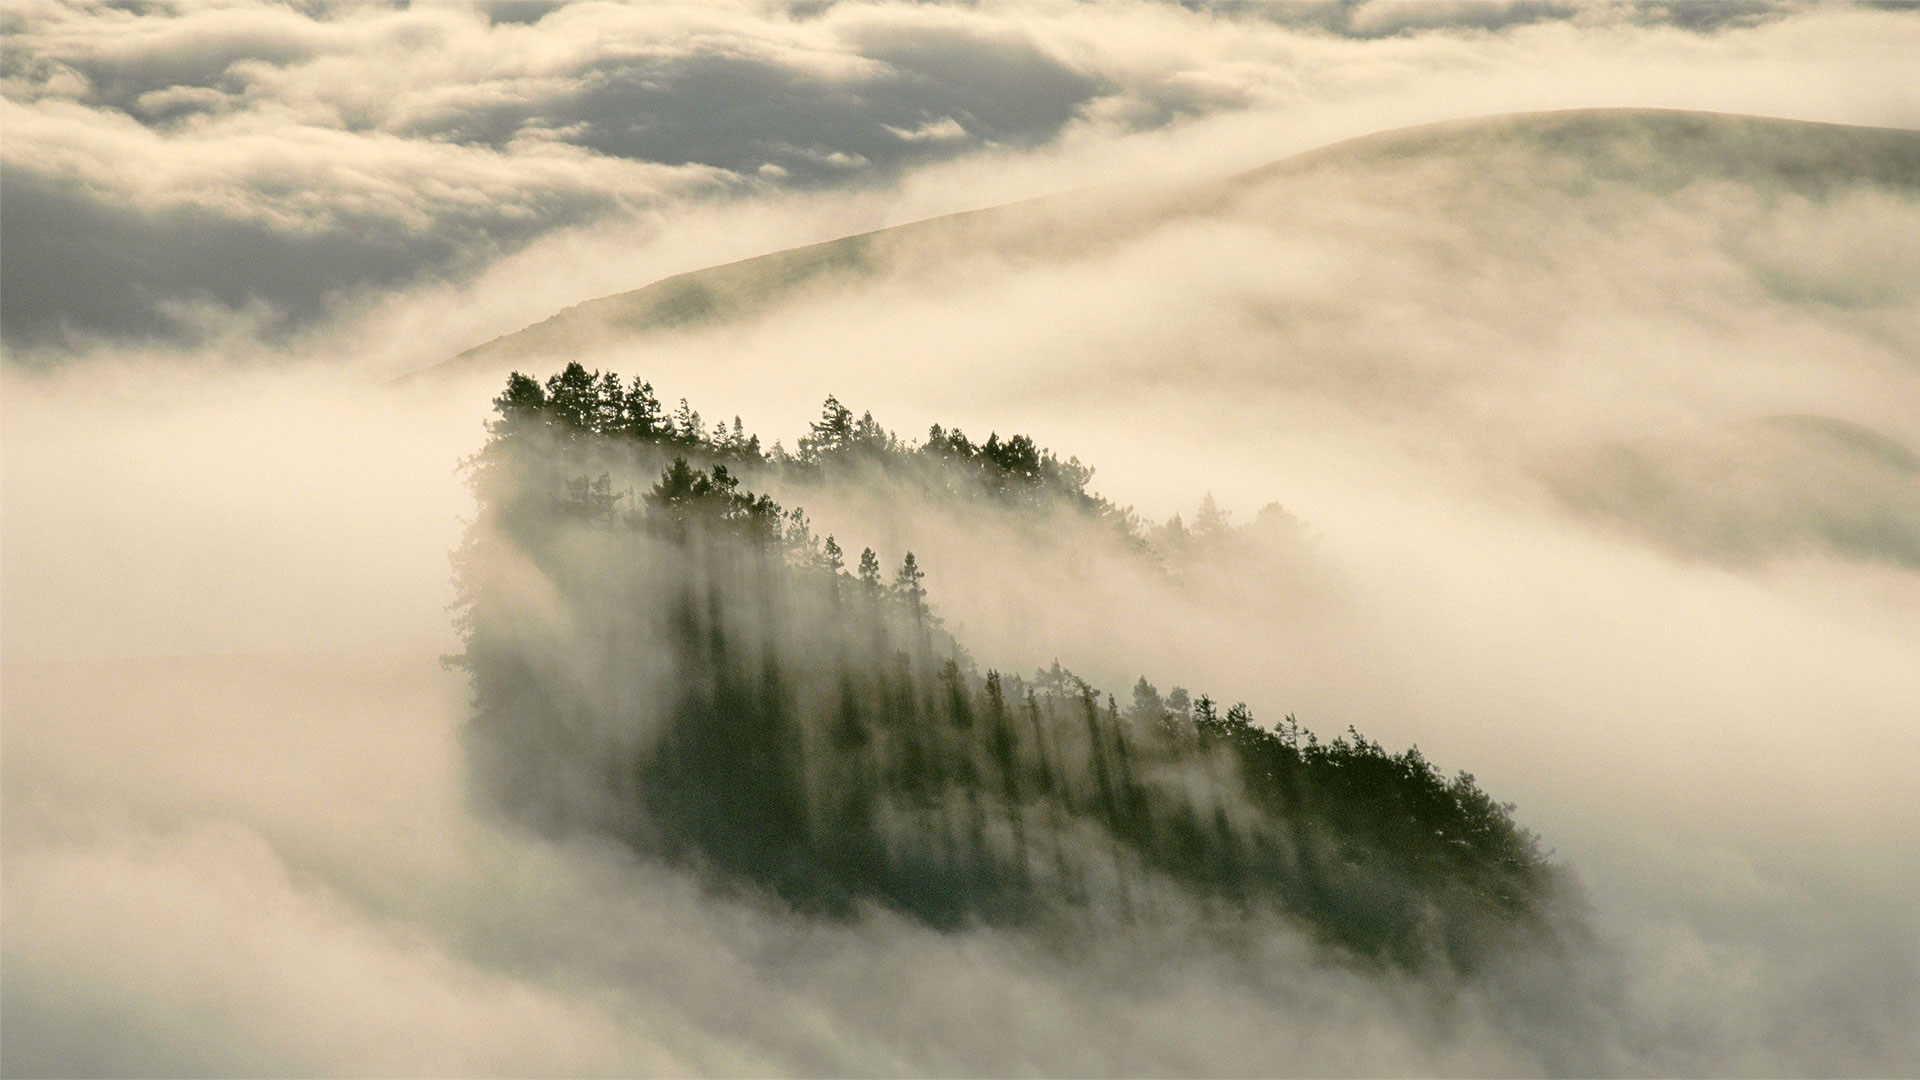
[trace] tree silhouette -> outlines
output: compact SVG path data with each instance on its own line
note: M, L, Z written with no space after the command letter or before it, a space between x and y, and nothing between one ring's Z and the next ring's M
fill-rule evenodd
M907 552L893 584L893 593L906 604L916 625L923 621L926 591L922 584L925 575L919 568L912 552Z

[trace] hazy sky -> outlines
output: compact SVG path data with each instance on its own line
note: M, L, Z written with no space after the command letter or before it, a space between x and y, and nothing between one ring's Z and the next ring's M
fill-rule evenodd
M1789 128L1699 141L1684 159L1628 122L1594 155L1509 132L1474 149L1354 157L1205 203L1206 183L1322 145L1413 124L1534 110L1635 106L1920 129L1920 16L1905 8L1826 4L860 5L71 5L12 0L0 7L0 659L2 1064L6 1073L1910 1073L1920 1066L1920 854L1910 782L1920 758L1920 479L1903 454L1920 448L1920 193L1840 153L1785 182L1773 165L1813 144ZM537 840L491 818L464 790L446 558L471 508L454 466L477 445L492 381L390 390L385 381L596 297L688 270L927 216L1083 188L1180 211L1063 227L1044 257L1014 245L908 245L882 273L751 320L609 347L591 357L790 444L828 391L912 435L933 421L1036 435L1099 468L1093 487L1158 518L1215 494L1238 521L1279 499L1310 534L1231 582L1180 582L1075 549L1008 553L993 524L877 506L856 494L809 508L853 547L920 551L935 605L984 661L1024 668L1059 658L1117 689L1144 672L1337 732L1348 724L1476 775L1575 870L1593 899L1601 987L1542 987L1542 1000L1605 1003L1549 1030L1470 993L1328 968L1283 934L1259 957L1221 957L1167 927L1064 958L989 932L943 935L884 919L848 928L793 925L592 845Z

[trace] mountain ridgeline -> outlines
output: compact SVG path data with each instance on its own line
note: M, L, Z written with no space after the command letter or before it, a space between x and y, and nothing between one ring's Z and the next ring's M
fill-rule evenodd
M1910 201L1920 192L1920 132L1661 109L1577 109L1453 120L1367 135L1300 153L1234 176L1147 190L1120 188L1077 191L893 226L681 273L631 290L579 303L523 329L476 346L414 376L503 375L511 366L561 362L595 349L625 348L642 338L774 318L784 309L881 280L921 276L929 288L957 287L941 270L979 254L1029 265L1074 265L1139 242L1172 225L1234 222L1309 242L1314 235L1300 208L1313 207L1352 234L1351 212L1362 207L1369 218L1412 210L1420 220L1439 212L1476 231L1484 248L1526 250L1537 241L1542 217L1560 227L1587 214L1594 194L1630 200L1635 213L1649 214L1690 192L1729 214L1727 257L1754 267L1761 288L1857 305L1856 287L1810 260L1773 258L1748 244L1767 235L1745 208L1837 204L1852 196ZM1702 206L1692 201L1681 206L1687 219L1700 221ZM1294 309L1297 319L1323 318L1311 309Z
M1197 916L1219 927L1276 917L1306 927L1321 943L1364 963L1471 971L1507 945L1545 935L1560 879L1531 836L1466 774L1445 778L1414 748L1395 755L1355 732L1324 742L1291 719L1265 726L1244 707L1139 680L1122 703L1053 663L1029 675L980 669L939 618L913 554L885 572L875 552L814 535L805 515L751 489L883 476L910 483L934 499L981 500L1016 515L1081 514L1128 534L1143 559L1155 555L1133 518L1086 489L1092 471L1019 437L980 442L937 427L913 445L831 400L793 453L764 447L739 426L708 428L688 406L664 410L650 386L574 365L543 383L516 373L497 399L488 444L468 463L479 514L455 561L475 709L467 736L479 790L517 819L557 832L592 831L707 878L820 917L855 918L879 906L939 927L1120 922Z

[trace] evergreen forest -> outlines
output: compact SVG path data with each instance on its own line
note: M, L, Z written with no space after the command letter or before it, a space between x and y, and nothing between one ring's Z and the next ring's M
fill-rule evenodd
M1153 559L1188 533L1177 521L1154 529L1087 489L1093 471L1020 435L977 442L942 426L909 443L831 398L793 451L659 400L650 383L571 365L544 381L515 373L495 401L487 445L466 464L479 509L454 565L474 710L466 737L480 793L504 812L539 829L607 836L642 856L690 869L709 884L820 918L853 919L883 908L943 930L975 924L1086 927L1179 917L1228 928L1268 917L1288 921L1353 963L1469 973L1511 945L1548 936L1565 884L1535 838L1465 772L1445 776L1414 747L1395 753L1353 730L1325 740L1288 717L1264 723L1242 704L1141 679L1114 694L1039 656L1030 670L983 670L944 624L913 553L887 565L857 537L816 536L803 509L781 505L764 490L805 491L809 482L884 479L953 503L990 502L1015 513L1082 515Z

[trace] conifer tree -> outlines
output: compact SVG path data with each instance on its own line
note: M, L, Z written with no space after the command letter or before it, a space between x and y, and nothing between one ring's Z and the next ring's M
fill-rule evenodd
M567 427L576 432L593 432L597 410L597 376L588 372L579 362L571 362L563 370L549 379L547 386L548 407Z
M628 437L642 439L654 439L663 433L664 419L661 405L650 384L636 375L622 401L619 422L619 432Z
M590 412L589 427L595 434L612 434L619 430L625 396L625 391L616 372L607 371L596 375L593 385Z
M823 404L821 418L810 425L809 434L799 439L799 458L803 463L815 464L847 448L854 437L854 424L851 411L830 394Z
M691 408L687 399L683 397L679 402L672 419L672 433L675 438L683 442L696 444L703 441L704 435L703 421L699 413Z
M1216 705L1210 697L1204 694L1194 703L1193 710L1194 727L1203 741L1218 736L1221 732L1221 724Z
M1226 533L1228 515L1219 508L1211 492L1207 492L1204 497L1200 508L1195 517L1191 531L1194 538L1202 542L1215 539Z
M907 552L894 581L894 591L907 605L916 625L923 620L926 591L922 584L925 575L919 568L912 552Z
M1142 730L1150 730L1163 724L1165 716L1164 702L1157 690L1145 677L1141 676L1132 690L1133 702L1127 718Z
M517 371L509 375L506 389L491 402L497 416L487 422L487 430L494 440L504 440L530 426L542 422L548 402L546 392L538 381Z

